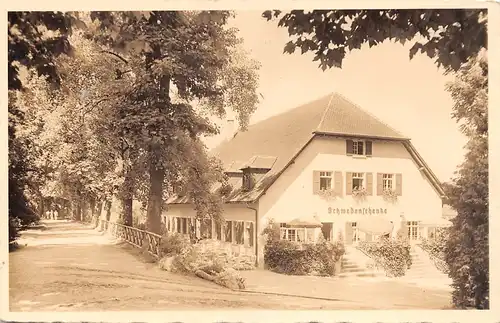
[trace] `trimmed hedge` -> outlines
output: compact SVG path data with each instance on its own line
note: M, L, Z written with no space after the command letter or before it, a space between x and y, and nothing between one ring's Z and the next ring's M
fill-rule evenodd
M315 243L302 244L286 240L279 240L269 239L265 247L264 259L267 266L271 271L292 275L310 275L308 274L327 276L331 276L335 275L335 265L340 259L345 252L344 245L340 242L333 243L322 241Z
M372 258L375 262L377 266L383 268L385 271L387 276L392 277L400 277L405 275L407 269L411 268L412 260L410 250L410 245L406 239L395 239L383 238L379 241L375 242L368 242L362 241L358 244L357 248Z

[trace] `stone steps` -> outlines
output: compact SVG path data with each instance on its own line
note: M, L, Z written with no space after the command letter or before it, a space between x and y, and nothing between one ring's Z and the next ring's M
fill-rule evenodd
M366 268L362 263L358 263L360 260L357 262L353 259L359 258L359 254L356 258L356 255L351 255L351 252L347 249L341 261L341 271L337 276L341 278L356 277L376 277L380 276L380 272L378 272L372 269Z

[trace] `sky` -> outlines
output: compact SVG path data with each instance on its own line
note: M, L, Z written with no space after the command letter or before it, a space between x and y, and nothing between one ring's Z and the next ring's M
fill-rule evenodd
M301 55L299 51L291 55L283 53L283 47L289 39L286 28L278 28L276 22L267 22L261 15L261 11L240 11L230 24L239 29L239 36L243 38L245 48L252 58L262 63L259 73L260 81L258 92L262 94L259 105L250 122L252 124L301 105L333 92L338 92L409 138L433 171L441 181L448 181L463 160L466 137L461 134L456 121L451 118L453 102L445 87L446 83L454 79L452 75L445 75L426 54L416 56L410 62L409 57L410 44L404 45L387 42L371 48L367 46L347 54L344 60L342 69L332 68L323 72L313 60L312 52ZM223 135L205 139L208 148L213 148L223 139Z

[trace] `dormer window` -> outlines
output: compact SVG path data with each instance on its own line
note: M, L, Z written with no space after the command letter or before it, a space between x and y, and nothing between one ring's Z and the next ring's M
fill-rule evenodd
M346 154L350 156L371 156L372 154L372 141L360 139L348 139L350 140L346 140Z
M243 170L242 186L243 190L248 191L252 190L255 184L255 180L253 174L253 173L248 170L244 171Z

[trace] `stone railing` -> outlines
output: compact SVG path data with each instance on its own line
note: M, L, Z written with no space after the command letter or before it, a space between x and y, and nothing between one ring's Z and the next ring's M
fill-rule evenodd
M143 230L121 224L119 224L105 220L100 220L99 230L110 233L114 237L121 239L138 248L144 248L147 244L147 252L156 257L161 257L160 243L161 245L161 236L157 234Z

